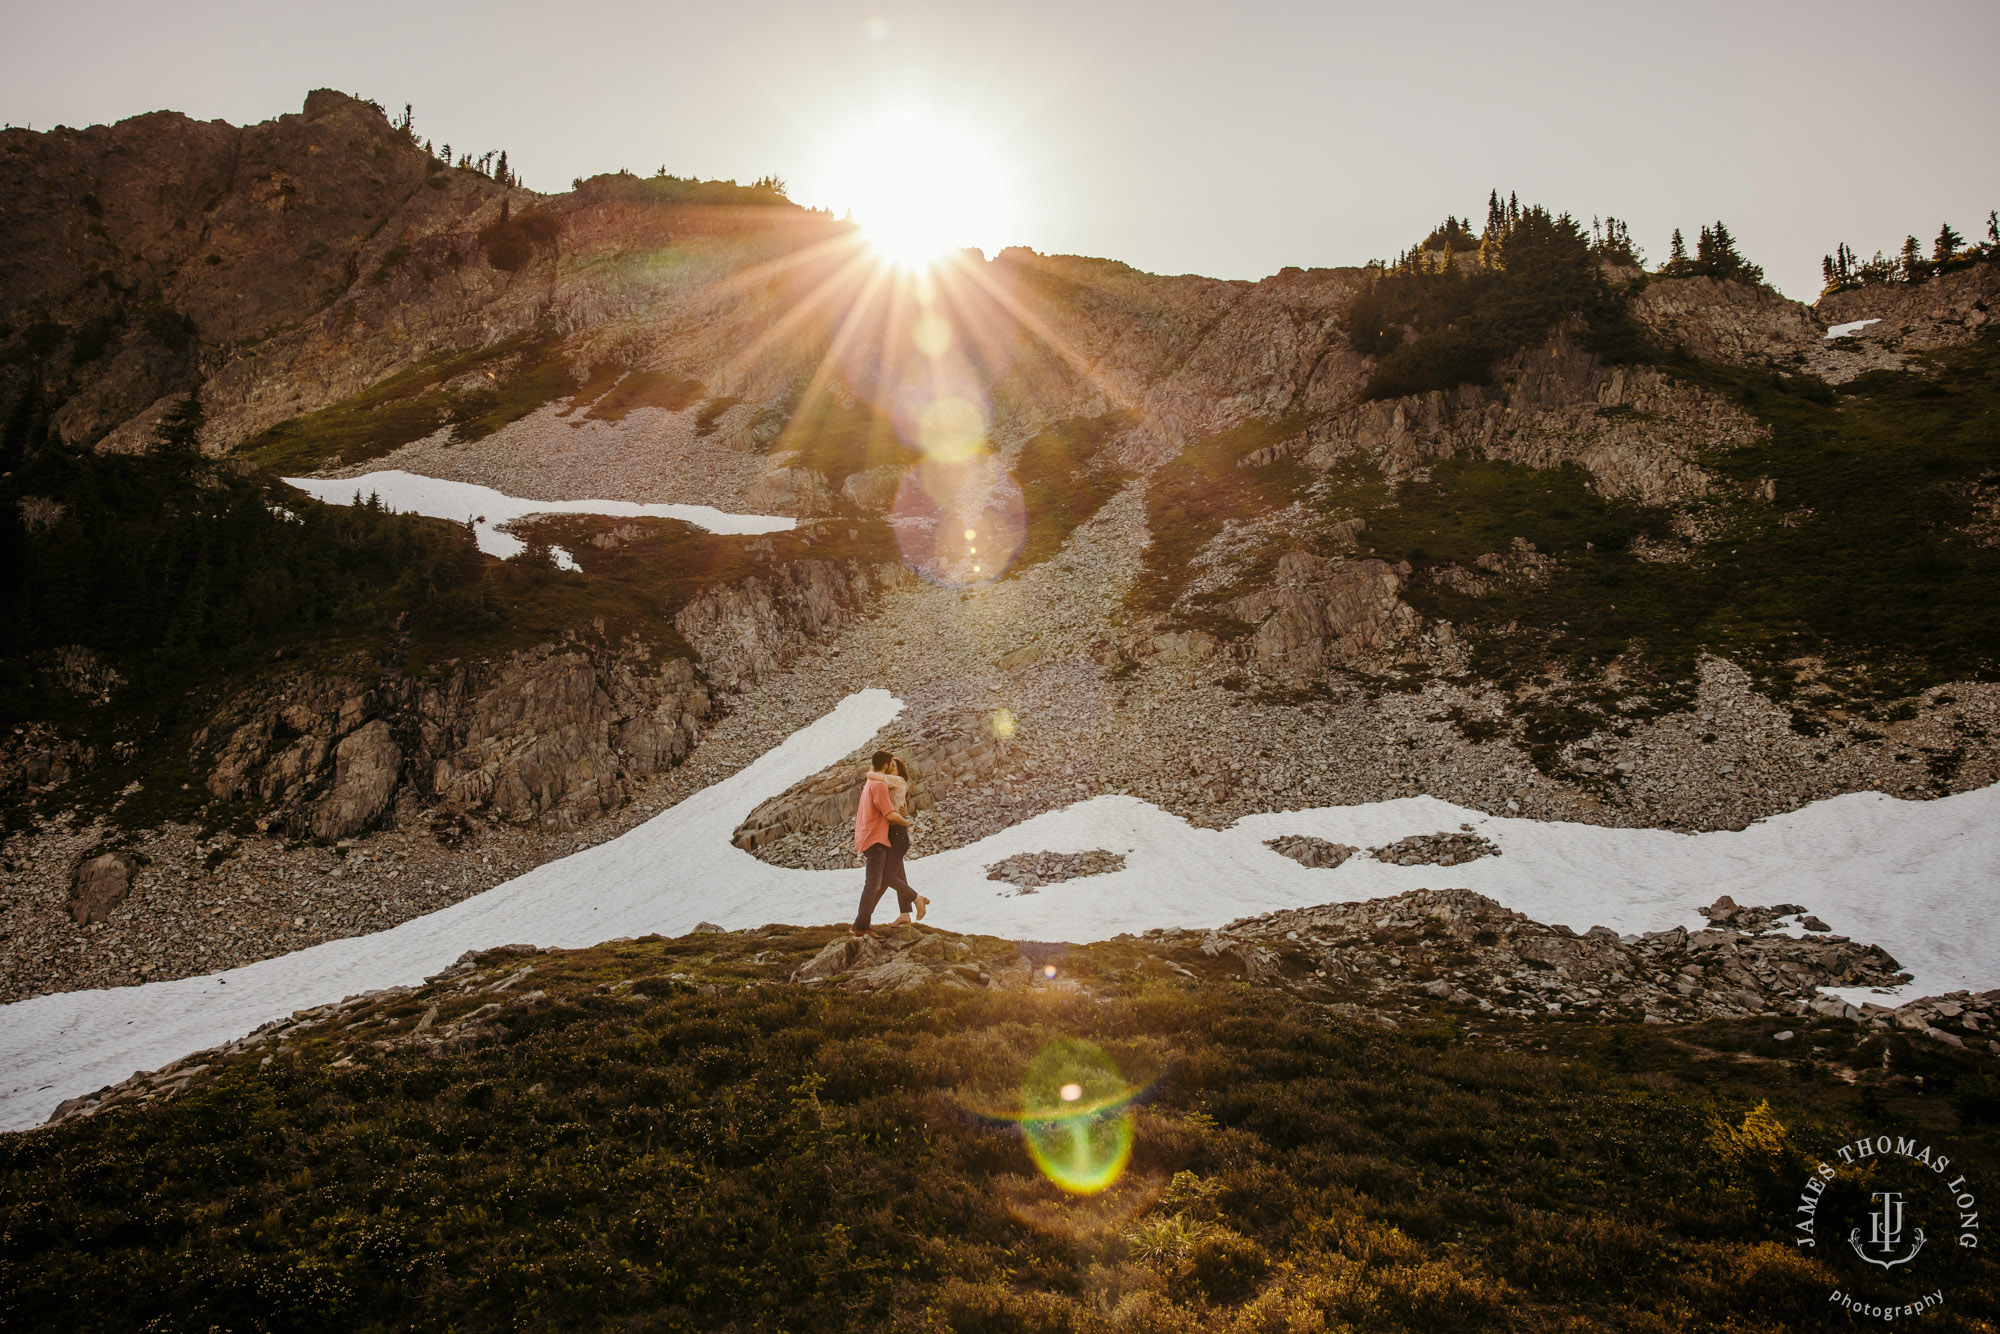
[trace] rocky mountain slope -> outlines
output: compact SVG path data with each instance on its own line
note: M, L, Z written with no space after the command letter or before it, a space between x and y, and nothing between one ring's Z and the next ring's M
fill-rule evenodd
M295 115L242 129L161 113L83 131L0 132L0 537L32 578L10 589L0 782L9 828L0 873L3 994L193 973L426 911L630 821L741 764L857 687L889 684L911 703L895 737L920 770L919 850L956 843L1096 791L1131 791L1197 821L1427 791L1467 805L1552 819L1714 829L1861 787L1917 799L2000 780L1995 447L2000 263L1834 293L1812 308L1735 279L1649 274L1576 238L1563 281L1588 285L1466 379L1408 394L1383 389L1382 366L1475 324L1371 326L1356 315L1386 269L1288 270L1257 283L1148 275L1112 261L1010 251L949 264L929 305L877 275L854 229L761 187L604 175L546 196L438 162L371 104L322 89ZM498 563L442 521L358 517L331 572L286 533L322 513L272 479L389 468L483 483L522 497L692 502L800 517L795 534L744 540L665 522L554 516L516 525L530 552ZM776 799L737 833L760 857L837 865L853 774L843 769ZM83 592L117 562L158 576L159 644L128 635ZM991 568L953 535L961 515L1000 544Z

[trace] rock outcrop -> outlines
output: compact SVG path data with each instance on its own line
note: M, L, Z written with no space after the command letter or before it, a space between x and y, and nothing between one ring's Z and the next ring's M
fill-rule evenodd
M1360 850L1355 847L1305 835L1287 835L1267 841L1267 845L1277 852L1309 868L1322 869L1337 869Z
M1012 751L1006 739L993 735L985 718L967 718L913 735L888 735L870 743L866 750L887 749L902 760L909 772L908 805L913 812L922 812L959 786L989 779L1006 768ZM831 765L757 806L732 834L734 845L754 852L794 833L851 828L869 766L859 754Z
M44 311L66 327L107 320L110 341L56 417L56 428L73 443L94 443L128 420L208 379L211 411L227 434L246 407L257 426L342 394L345 381L428 351L423 330L404 326L399 350L387 338L357 359L314 344L314 325L356 324L333 310L342 295L383 270L383 256L499 200L507 190L470 172L441 172L371 104L323 89L308 95L301 113L241 128L160 111L106 126L38 134L14 128L0 135L0 222L8 239L0 269L0 308ZM482 266L433 268L431 281L470 295L506 277ZM273 377L275 342L305 359ZM432 300L418 325L435 325L450 303ZM381 273L425 288L414 262L406 274ZM521 324L533 321L532 306L521 306Z
M740 690L777 672L808 645L831 634L857 615L874 594L909 577L902 564L884 564L871 569L854 562L809 559L789 562L730 584L706 589L675 614L674 626L700 655L710 681L724 690Z
M657 666L623 657L599 658L574 649L543 647L517 656L483 679L461 672L423 692L417 704L428 762L420 789L451 811L486 812L516 823L575 824L619 808L630 796L630 779L676 765L690 750L711 707L710 695L686 659L672 658Z
M1770 929L1779 923L1772 910L1750 909L1737 930L1732 912L1697 933L1682 928L1623 936L1599 926L1580 934L1566 927L1539 923L1467 889L1417 891L1358 904L1331 904L1241 920L1200 938L1205 955L1235 955L1250 976L1312 995L1317 990L1337 993L1342 1004L1437 1000L1530 1018L1573 1013L1663 1023L1776 1012L1802 1014L1827 1004L1818 987L1891 986L1908 979L1885 951L1832 933L1799 938ZM1193 933L1151 933L1177 939ZM1850 1008L1834 999L1834 1014Z
M1705 360L1737 365L1769 364L1793 358L1818 345L1826 328L1813 308L1789 299L1767 287L1705 277L1655 278L1646 282L1627 304L1631 317L1653 344L1665 350L1679 349Z
M965 940L909 926L884 930L883 938L842 936L828 943L815 957L795 970L792 981L809 984L830 983L850 991L902 992L931 984L962 990L992 985L993 979Z
M743 497L743 508L759 512L803 516L817 516L831 513L835 508L834 493L824 473L804 467L776 467L764 472Z
M8 736L0 737L0 793L11 797L60 785L94 766L98 755L97 747L76 737L66 736L60 728L49 722L35 721L21 725Z
M335 762L332 786L311 808L306 823L315 837L331 840L362 830L385 811L400 779L402 751L392 738L388 723L377 717L342 738L334 750Z
M377 822L401 792L456 812L556 827L581 823L624 805L632 778L664 770L686 756L711 708L710 694L686 659L670 658L658 663L633 655L545 645L494 663L454 664L420 680L385 673L370 686L357 674L307 669L231 699L195 740L198 754L216 738L206 786L221 801L251 798L267 812L265 820L299 835L336 841Z
M851 474L842 484L842 493L845 499L858 510L878 513L888 511L894 503L906 469L897 465L884 465Z
M72 918L79 927L106 920L112 912L129 895L133 866L126 856L114 851L99 854L83 862L75 873L70 906Z
M1273 586L1230 601L1224 608L1234 618L1255 627L1244 646L1245 654L1266 674L1281 678L1311 678L1331 668L1378 661L1399 653L1421 630L1421 617L1400 598L1403 571L1376 559L1326 559L1301 550L1280 558Z
M1762 428L1746 413L1720 398L1646 366L1608 366L1582 346L1577 331L1565 329L1541 346L1520 352L1496 370L1494 383L1346 406L1308 428L1301 448L1308 463L1324 471L1355 455L1367 457L1393 479L1408 476L1429 462L1464 452L1541 469L1573 463L1589 471L1599 491L1664 504L1703 494L1711 484L1695 460L1704 450L1748 443L1762 437Z
M1815 308L1829 330L1842 329L1842 337L1825 339L1805 354L1805 368L1831 383L1845 383L1873 370L1897 371L1910 367L1910 354L1963 344L1992 327L2000 301L2000 263L1990 261L1937 276L1918 284L1896 283L1872 284L1831 293L1822 297Z
M1827 327L1871 320L1880 322L1857 332L1855 336L1871 340L1893 339L1902 347L1919 350L1962 343L2000 318L1993 308L2000 303L2000 263L1989 262L1947 273L1918 284L1895 283L1860 286L1822 296L1814 309Z

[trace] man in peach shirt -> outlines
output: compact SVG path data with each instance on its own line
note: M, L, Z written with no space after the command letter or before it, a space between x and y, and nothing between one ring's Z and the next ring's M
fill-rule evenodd
M889 751L877 751L871 758L871 771L866 780L856 816L854 847L864 858L865 878L859 909L851 931L855 936L878 935L871 925L873 911L884 891L891 849L889 829L892 824L907 825L907 819L895 810L893 800L883 777L894 757ZM913 894L898 886L899 904L904 915L913 910Z

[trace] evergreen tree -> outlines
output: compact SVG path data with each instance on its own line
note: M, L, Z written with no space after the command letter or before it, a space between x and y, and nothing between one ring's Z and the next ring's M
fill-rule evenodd
M200 455L200 433L205 421L205 412L197 389L163 415L156 427L155 438L156 447L161 451L192 457Z
M450 167L454 164L454 160L451 146L448 142L443 145L441 156L441 160L446 167Z
M1899 263L1902 280L1909 283L1919 283L1929 276L1929 268L1924 260L1920 244L1915 236L1909 235L1902 247L1899 256Z
M1897 261L1886 256L1879 249L1870 260L1860 265L1858 275L1862 285L1880 285L1897 281L1900 273Z
M1603 220L1601 239L1595 244L1594 249L1607 260L1624 265L1638 265L1641 261L1639 253L1631 241L1628 223L1608 215Z
M1857 277L1857 256L1845 242L1840 242L1834 254L1823 257L1822 272L1826 291L1837 291L1855 284Z
M505 150L501 150L498 156L498 160L495 172L495 178L503 185L511 185L508 166L508 156Z
M1505 231L1505 214L1497 194L1497 188L1489 192L1489 201L1483 239L1497 241Z
M1670 254L1666 270L1670 273L1682 271L1688 266L1689 259L1681 230L1677 228L1673 231L1670 243Z
M1956 258L1965 238L1946 221L1935 239L1933 253L1933 261L1941 267Z
M1989 246L2000 246L2000 210L1989 210L1989 215L1987 233Z
M1721 280L1732 280L1755 284L1763 280L1762 268L1748 262L1737 249L1733 236L1724 223L1719 220L1711 226L1703 226L1699 235L1694 263L1688 268L1691 272Z

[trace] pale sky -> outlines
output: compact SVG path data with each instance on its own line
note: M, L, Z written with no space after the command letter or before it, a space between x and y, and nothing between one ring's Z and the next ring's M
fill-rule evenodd
M614 0L345 3L0 0L0 119L18 126L87 125L163 108L244 124L298 110L308 88L330 86L415 111L418 133L461 149L505 148L530 187L557 191L577 176L621 168L748 180L770 172L788 180L799 200L845 207L838 165L845 136L889 110L971 136L997 164L1007 203L997 231L965 242L1112 257L1155 272L1256 279L1282 268L1357 264L1401 250L1449 212L1480 219L1489 187L1576 214L1623 216L1651 261L1664 257L1669 233L1721 217L1788 295L1816 296L1820 256L1844 239L1865 255L1914 233L1928 245L1943 219L1976 237L2000 199L2000 159L1990 136L2000 117L2000 4L1992 0L1736 0L1732 3L1283 4L855 3L837 0L629 4Z

